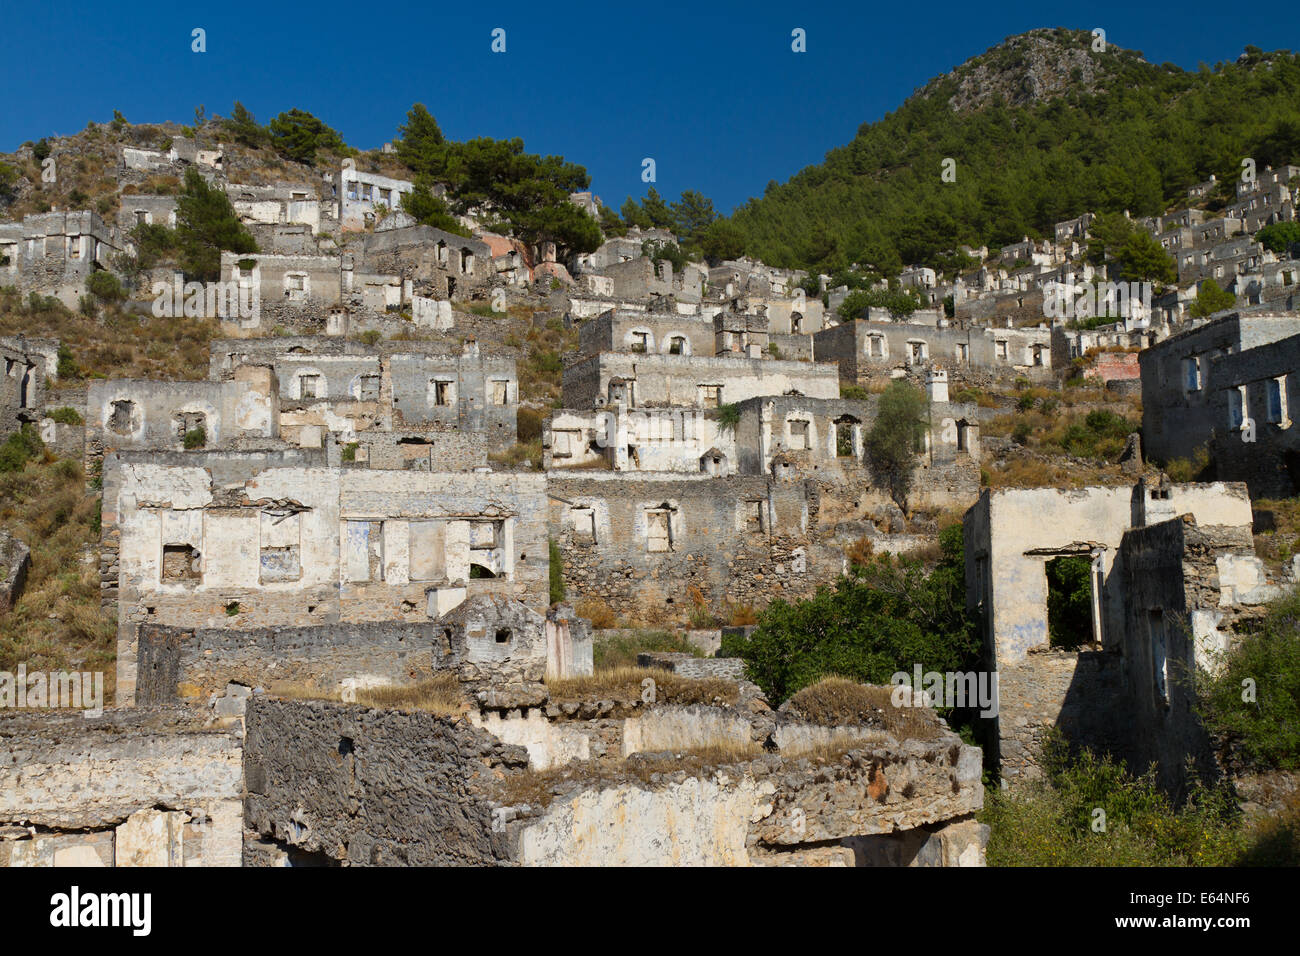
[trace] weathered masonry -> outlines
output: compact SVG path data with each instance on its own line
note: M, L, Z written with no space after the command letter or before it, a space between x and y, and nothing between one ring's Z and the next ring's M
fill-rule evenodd
M1001 328L974 326L964 328L951 325L859 320L839 324L814 333L814 356L817 362L838 362L842 380L848 383L865 383L888 374L895 368L936 367L960 375L971 371L1045 379L1050 377L1052 366L1051 331L1046 328Z
M106 457L104 469L104 563L117 569L119 600L118 695L124 701L134 695L138 626L145 623L192 627L264 627L342 622L430 620L475 594L498 594L540 610L548 605L548 565L544 477L539 475L378 471L305 465L258 465L252 460L228 464L225 481L216 477L222 454L187 453L125 453Z
M1033 776L1047 729L1058 724L1074 741L1122 751L1132 734L1123 723L1145 713L1146 731L1154 740L1167 741L1170 731L1151 720L1152 708L1130 710L1142 695L1150 696L1151 660L1171 661L1194 646L1224 648L1225 632L1239 605L1255 607L1272 595L1260 563L1249 547L1252 511L1244 484L1177 484L1143 481L1133 486L985 491L964 518L967 603L980 619L987 659L999 674L998 752L1005 777ZM1060 558L1084 558L1091 563L1092 642L1082 649L1055 647L1049 643L1047 562ZM1210 560L1215 576L1203 572L1205 546L1219 549ZM1185 642L1174 646L1173 628L1186 628Z
M1192 456L1203 447L1213 460L1218 478L1247 481L1253 495L1287 497L1300 487L1300 443L1290 415L1300 404L1300 316L1268 313L1237 313L1183 332L1140 353L1143 400L1143 444L1148 455L1160 461Z
M565 367L563 374L563 398L566 408L594 408L608 405L716 407L759 396L793 394L826 399L839 398L839 377L834 365L740 357L657 354L645 355L602 352Z

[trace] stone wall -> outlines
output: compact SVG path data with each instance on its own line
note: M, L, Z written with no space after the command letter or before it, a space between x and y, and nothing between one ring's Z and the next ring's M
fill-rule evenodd
M0 715L0 866L236 866L240 864L242 775L240 743L236 732L204 727L190 714L171 709L107 711L99 718L19 713Z
M247 707L245 748L246 820L250 830L286 845L352 865L493 865L510 857L504 833L494 832L491 801L486 788L494 767L526 764L525 748L503 744L463 719L451 719L420 712L402 713L351 706L254 698Z
M1073 746L1126 755L1129 723L1125 716L1130 711L1124 698L1123 660L1117 652L1097 650L1063 650L1042 648L1017 662L1001 664L998 669L998 734L995 740L995 759L999 760L1002 778L1013 784L1042 777L1043 748L1050 731L1057 728Z
M609 473L562 477L553 471L548 478L552 532L563 554L565 587L571 599L594 598L648 621L673 619L691 611L688 587L697 586L708 603L719 609L724 598L740 604L763 605L776 596L791 600L810 595L841 572L844 558L840 549L822 545L817 540L819 494L813 482L777 482L762 476L627 476Z

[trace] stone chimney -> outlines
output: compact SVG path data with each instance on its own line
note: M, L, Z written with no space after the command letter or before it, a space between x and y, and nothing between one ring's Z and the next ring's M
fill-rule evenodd
M928 398L931 403L949 403L948 378L946 370L940 369L931 369L927 375L926 385Z

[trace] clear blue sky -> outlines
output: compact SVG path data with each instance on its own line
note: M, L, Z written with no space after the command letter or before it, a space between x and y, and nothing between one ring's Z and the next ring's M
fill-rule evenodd
M658 192L673 200L682 189L700 189L724 213L851 139L859 126L897 107L916 87L1012 34L1036 27L1106 28L1109 41L1185 68L1235 58L1248 43L1268 50L1298 47L1300 16L1284 14L1287 6L1196 1L1142 10L1137 3L987 3L926 0L898 3L681 3L614 0L597 4L496 2L278 3L18 3L10 1L0 36L0 61L8 65L0 117L0 152L45 135L71 134L120 110L131 122L192 121L196 105L227 116L236 97L263 122L289 107L309 110L340 131L348 143L365 150L392 139L412 103L425 102L449 138L521 136L530 152L562 154L590 170L595 192L613 206L646 190L640 178L643 157L656 159ZM207 53L191 53L191 29L206 29ZM491 30L506 29L506 53L491 53ZM807 53L791 52L791 30L806 30Z

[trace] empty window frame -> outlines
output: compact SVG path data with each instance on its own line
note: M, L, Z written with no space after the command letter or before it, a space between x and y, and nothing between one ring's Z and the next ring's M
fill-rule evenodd
M700 403L702 407L709 407L714 408L719 407L722 403L722 396L723 386L719 384L702 384L700 387Z
M1230 428L1237 429L1243 427L1247 406L1247 392L1245 386L1239 386L1227 390L1228 410L1228 423Z
M455 403L455 381L448 379L435 379L430 381L429 390L430 405L442 407L450 406Z
M202 578L202 569L201 554L192 544L163 544L161 559L161 579L163 583L172 583L199 584Z
M260 581L264 583L296 581L301 580L301 517L298 511L283 509L266 509L260 513L259 543Z
M790 420L788 424L790 448L794 450L808 450L810 446L810 423L805 420Z
M1268 409L1267 408L1268 422L1276 424L1286 424L1289 420L1289 414L1287 394L1287 376L1280 376L1267 380L1266 384Z
M1200 363L1198 357L1189 357L1183 360L1185 389L1189 392L1197 391L1201 388Z
M298 380L299 384L299 397L303 399L314 399L323 397L321 378L320 374L309 374L300 375Z
M648 552L655 553L671 551L673 546L670 508L651 508L645 510L646 526L646 547Z
M358 398L362 401L377 401L380 399L381 375L373 373L360 376L358 390Z
M492 386L492 404L498 406L504 406L508 404L509 400L509 380L493 380L491 384Z

